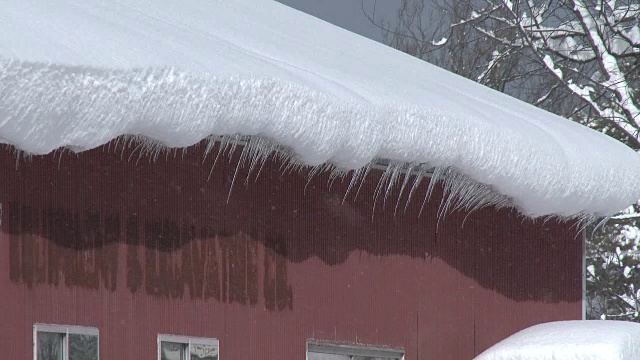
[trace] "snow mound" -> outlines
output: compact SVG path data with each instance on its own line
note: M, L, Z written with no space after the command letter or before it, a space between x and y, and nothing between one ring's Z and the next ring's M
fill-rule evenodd
M188 2L132 0L123 1L4 0L0 20L0 141L32 154L44 154L61 147L80 151L100 146L123 134L141 138L154 151L168 147L185 147L206 139L253 137L244 156L253 164L274 152L283 153L297 165L333 169L343 174L352 169L352 182L357 182L377 158L390 163L382 190L401 184L411 195L421 176L410 182L401 174L435 170L435 177L444 179L448 193L462 201L445 203L445 207L513 206L531 217L555 215L567 217L611 215L640 199L640 156L626 146L606 136L294 10L270 0L192 0Z
M633 360L640 359L640 324L620 321L582 320L584 321L569 321L551 322L530 327L511 336L490 348L474 359L479 360Z

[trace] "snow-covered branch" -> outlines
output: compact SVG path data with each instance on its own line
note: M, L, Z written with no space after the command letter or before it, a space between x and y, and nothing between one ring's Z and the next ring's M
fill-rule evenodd
M640 37L640 6L636 0L569 0L564 2L523 0L401 0L402 6L394 33L405 34L401 36L391 36L390 44L410 53L433 62L467 77L499 90L511 91L513 95L557 113L595 127L608 133L614 133L629 145L640 150ZM420 11L426 11L428 1L438 12L438 27L425 29ZM449 14L449 20L443 20L442 14ZM561 98L551 98L551 93Z
M630 214L622 214L610 217L611 220L640 220L640 213L634 213Z
M628 121L632 123L637 127L640 122L640 110L634 101L629 82L624 73L620 68L618 61L612 53L608 49L602 36L603 23L599 23L592 15L586 3L582 0L573 0L574 5L573 8L579 19L597 58L602 71L606 78L603 82L603 85L609 87L617 99L616 103L626 115Z

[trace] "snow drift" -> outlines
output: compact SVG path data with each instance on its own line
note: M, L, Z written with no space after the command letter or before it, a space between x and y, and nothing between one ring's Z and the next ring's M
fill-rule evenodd
M244 155L253 164L275 151L284 154L297 164L352 172L352 182L357 182L375 159L386 159L390 164L384 182L401 184L410 194L421 177L400 179L403 172L423 174L435 167L435 177L445 179L448 192L459 202L446 205L473 208L488 204L514 206L528 216L560 215L568 217L613 214L640 199L640 157L634 151L606 136L383 46L269 0L194 0L187 3L134 0L127 1L3 0L0 26L0 141L32 154L45 154L62 146L77 151L98 147L123 134L147 139L150 148L185 147L206 139L252 136Z
M603 321L599 320L589 321L564 321L547 323L534 326L521 331L511 336L490 348L478 356L475 360L632 360L640 358L640 324L620 321Z

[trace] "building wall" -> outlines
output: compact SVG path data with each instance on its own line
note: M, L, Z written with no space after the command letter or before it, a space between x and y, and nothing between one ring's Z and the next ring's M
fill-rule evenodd
M268 161L257 178L255 172L246 180L248 169L240 168L230 194L237 158L221 157L210 175L215 153L203 161L203 144L151 160L136 148L113 144L78 155L63 153L17 160L11 148L0 150L0 202L3 208L0 238L0 349L15 359L33 358L32 327L35 322L99 327L101 359L155 359L157 333L218 338L222 359L305 359L305 341L312 339L400 348L406 350L406 359L469 359L514 332L540 322L581 318L582 241L570 224L526 220L511 210L485 209L468 214L453 212L438 221L439 191L419 215L424 187L405 210L405 199L395 213L397 190L385 200L380 196L374 207L374 192L381 174L372 172L354 200L355 190L342 202L349 182L336 179L329 188L327 174L307 178L308 174L282 168L280 163Z

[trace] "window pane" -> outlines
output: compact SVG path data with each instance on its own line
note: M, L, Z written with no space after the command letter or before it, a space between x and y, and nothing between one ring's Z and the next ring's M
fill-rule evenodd
M218 360L219 356L218 352L218 347L215 345L191 344L190 355L190 360Z
M187 360L186 353L187 344L170 342L161 342L161 360Z
M64 334L59 333L39 332L37 334L37 360L63 360L63 344Z
M69 334L69 360L98 360L98 336L93 335L73 334Z
M351 358L350 356L346 355L327 354L323 353L309 352L308 355L308 360L350 360Z

